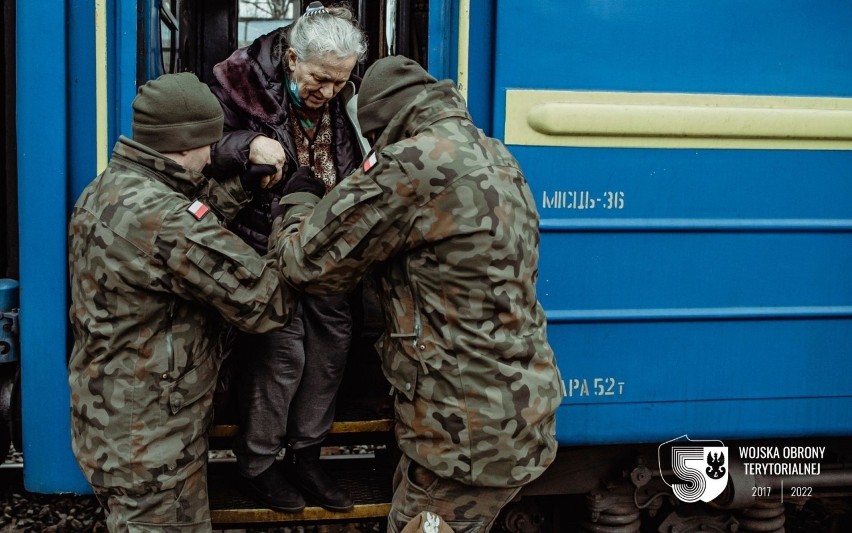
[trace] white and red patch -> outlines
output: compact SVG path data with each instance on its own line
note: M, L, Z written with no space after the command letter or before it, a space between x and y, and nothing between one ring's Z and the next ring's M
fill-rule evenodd
M208 206L200 201L196 200L187 209L197 220L201 220L210 210Z
M376 165L378 161L375 152L371 152L365 161L363 165L363 172L368 172Z

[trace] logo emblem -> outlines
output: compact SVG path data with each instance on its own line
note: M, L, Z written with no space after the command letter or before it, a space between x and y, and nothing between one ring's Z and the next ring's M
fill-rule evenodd
M720 441L694 441L685 435L661 444L658 448L658 460L663 481L670 487L677 498L689 504L697 501L710 502L722 493L727 486L728 474L728 448Z
M378 162L377 157L375 152L371 152L367 158L364 162L363 167L363 172L366 173L370 171Z
M196 200L186 209L198 220L201 220L209 211L209 207L200 201Z

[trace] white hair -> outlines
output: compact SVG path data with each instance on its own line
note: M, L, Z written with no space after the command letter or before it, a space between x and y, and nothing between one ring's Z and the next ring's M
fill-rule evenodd
M366 54L367 48L366 37L363 31L359 29L352 13L347 7L330 7L313 15L299 17L293 25L289 34L289 45L301 61L309 61L315 58L331 54L340 59L355 56L359 62Z

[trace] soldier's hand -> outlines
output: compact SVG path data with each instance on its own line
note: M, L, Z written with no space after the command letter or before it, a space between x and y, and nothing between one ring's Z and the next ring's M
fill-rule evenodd
M308 192L322 198L326 191L325 184L314 176L313 172L310 167L301 165L285 183L282 190L282 195L285 195L297 192Z
M275 167L275 172L268 175L260 180L259 185L262 188L272 187L281 180L286 163L286 154L283 148L279 142L263 135L259 135L252 140L249 146L249 162L258 165L270 165Z
M277 170L273 165L249 163L247 170L239 177L244 190L253 192L265 187L264 184L269 182L270 176L275 174Z

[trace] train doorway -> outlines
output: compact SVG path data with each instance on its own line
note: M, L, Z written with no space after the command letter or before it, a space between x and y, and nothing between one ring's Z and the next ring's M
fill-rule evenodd
M0 70L0 105L2 105L3 125L0 131L0 144L2 148L0 155L0 172L3 176L0 180L0 201L4 207L0 218L0 278L18 278L17 201L15 119L15 2L5 2L2 9L2 32L0 38L3 42L3 66Z
M147 37L140 42L139 84L168 72L192 71L205 81L211 81L213 66L226 58L235 49L249 45L254 39L281 27L287 26L305 10L309 0L145 0L141 7L143 12L141 34ZM427 0L385 0L378 2L359 0L348 3L368 37L368 53L364 62L356 68L359 75L375 60L390 55L405 55L427 67L428 53L427 44L429 9ZM341 2L324 1L330 6Z

